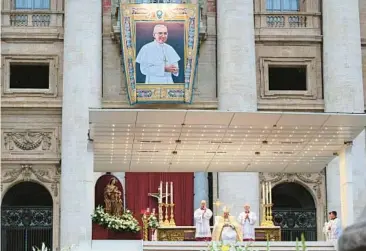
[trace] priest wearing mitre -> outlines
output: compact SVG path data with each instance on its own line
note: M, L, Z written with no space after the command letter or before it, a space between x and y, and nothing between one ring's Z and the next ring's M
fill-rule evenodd
M195 237L197 241L211 241L211 237L210 220L213 214L211 210L207 208L205 199L204 201L202 199L200 208L196 209L194 213L195 226L196 228Z
M238 219L238 221L242 228L243 237L243 241L254 241L255 239L255 224L257 220L256 214L254 212L250 211L250 206L247 204L245 204L244 207L244 212L240 213Z
M237 222L233 216L230 216L229 208L228 207L224 207L224 215L222 216L216 216L215 219L215 224L213 229L212 238L213 241L221 241L225 243L232 242L238 242L242 241L242 234L240 225Z

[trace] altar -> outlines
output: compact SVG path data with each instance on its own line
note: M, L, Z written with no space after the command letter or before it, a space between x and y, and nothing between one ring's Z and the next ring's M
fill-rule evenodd
M159 227L157 230L157 241L195 241L195 226L181 226L171 227ZM260 226L255 228L255 235L256 241L281 241L281 229L279 226L267 227ZM212 232L213 227L211 227Z
M178 226L172 227L166 226L168 227L159 227L157 230L157 240L160 241L194 241L195 239L195 226Z
M260 226L262 227L256 227L255 230L255 237L256 241L281 241L281 228L278 226L266 227Z

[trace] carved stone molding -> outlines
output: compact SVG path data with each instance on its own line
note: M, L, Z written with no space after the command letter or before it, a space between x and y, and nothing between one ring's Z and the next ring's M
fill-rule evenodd
M296 182L300 184L310 191L314 197L314 201L316 205L317 241L324 240L324 236L322 230L325 221L327 216L326 210L326 199L325 192L326 194L325 179L325 172L323 171L319 173L259 173L260 182L271 182L273 187L279 184L289 182Z
M58 195L59 185L61 172L59 167L49 168L35 168L29 164L23 164L18 168L11 168L3 170L2 171L1 187L1 191L3 191L3 185L10 185L15 182L25 182L34 180L39 182L50 188L53 193L53 196L57 197Z
M4 132L4 146L6 150L11 151L17 150L30 151L37 150L48 151L51 149L52 143L53 133L49 132L31 131L28 130L23 132Z
M316 196L318 200L322 199L323 189L325 177L324 171L323 171L319 173L260 173L260 179L261 183L264 182L269 182L270 181L274 186L280 183L287 182L294 182L299 181L304 185L308 187Z

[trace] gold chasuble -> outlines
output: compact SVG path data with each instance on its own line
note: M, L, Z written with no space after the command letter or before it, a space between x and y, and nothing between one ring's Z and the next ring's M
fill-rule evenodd
M229 241L238 242L242 241L242 234L240 225L237 222L233 216L229 216L228 213L224 213L224 217L220 216L216 216L215 219L215 223L214 228L212 234L212 241Z

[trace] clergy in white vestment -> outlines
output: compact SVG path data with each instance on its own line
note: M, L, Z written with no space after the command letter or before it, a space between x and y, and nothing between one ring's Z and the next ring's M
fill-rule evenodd
M195 233L195 237L197 241L211 241L211 237L210 220L213 214L211 210L207 208L205 199L204 201L202 199L200 208L196 209L194 213L194 217L196 230Z
M325 236L326 241L329 241L330 239L330 233L329 229L330 225L330 222L326 222L324 223L323 232Z
M237 222L235 218L236 217L230 216L230 214L229 210L226 206L224 209L224 216L216 216L215 219L215 223L212 235L212 240L217 242L221 241L225 244L223 245L229 244L233 244L242 240L242 236L241 227Z
M243 241L254 241L255 239L255 224L257 220L257 217L255 213L251 211L250 210L250 206L247 204L245 204L244 207L244 212L240 213L238 219L239 224L240 224L242 229L243 237L242 236Z
M339 218L337 218L337 213L336 211L332 211L330 212L329 213L328 231L327 233L328 237L327 241L329 241L333 244L336 249L337 250L338 250L338 246L337 244L338 240L342 233L342 228L341 223Z
M166 44L168 36L168 30L166 26L161 24L159 24L154 27L153 33L154 41L144 45L139 52L136 58L136 62L140 64L140 70L143 75L145 75L145 84L174 84L173 80L172 75L177 76L179 75L179 70L178 63L180 60L179 56L172 46Z

